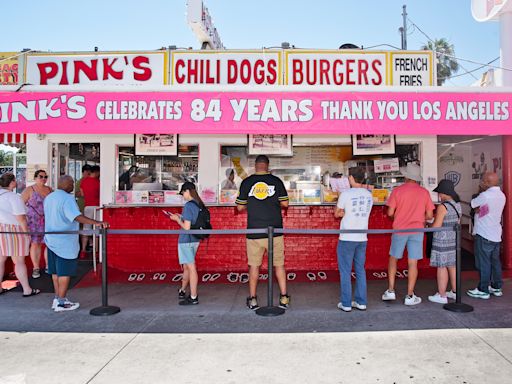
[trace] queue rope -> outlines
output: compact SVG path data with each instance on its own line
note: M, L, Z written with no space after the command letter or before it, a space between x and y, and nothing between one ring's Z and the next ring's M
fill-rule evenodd
M142 230L120 229L103 229L71 231L47 232L22 232L0 231L0 234L68 234L99 235L102 239L103 244L102 253L102 306L91 309L90 314L97 316L108 316L120 312L120 307L108 305L107 235L121 235L125 234L142 235L216 234L221 235L228 235L267 234L268 240L268 273L267 306L259 308L256 313L262 316L276 316L281 315L286 311L273 305L273 242L274 234L303 235L334 235L359 233L374 234L417 233L456 231L456 302L445 304L442 308L455 312L469 312L473 310L472 306L462 303L461 298L461 225L457 224L452 227L404 229L397 230L389 229L348 230L332 229L294 229L269 227L264 229L243 229L203 230L199 229L189 230Z

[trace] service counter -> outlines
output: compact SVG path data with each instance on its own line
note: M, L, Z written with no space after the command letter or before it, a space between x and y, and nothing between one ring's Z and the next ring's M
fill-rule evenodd
M181 272L177 255L177 235L110 235L108 241L109 266L129 274L147 273L151 274L158 273ZM336 253L337 235L285 235L285 246L286 268L288 272L307 273L325 272L331 277L337 278L337 258ZM213 235L207 240L201 242L196 260L200 273L226 273L247 271L245 237L241 235ZM182 206L151 205L143 206L126 206L113 205L104 207L104 219L110 223L112 229L178 229L177 225L162 213L162 209L174 212L181 212ZM334 217L334 205L292 205L282 211L284 220L284 227L292 229L338 229L340 220ZM369 277L382 278L386 277L391 234L369 235L366 265ZM239 212L235 206L209 206L213 229L246 229L246 212ZM386 207L382 205L375 205L370 216L370 229L390 229L393 223L386 215ZM406 275L407 264L405 259L399 263L399 273ZM423 259L419 264L419 268L428 268L428 259Z

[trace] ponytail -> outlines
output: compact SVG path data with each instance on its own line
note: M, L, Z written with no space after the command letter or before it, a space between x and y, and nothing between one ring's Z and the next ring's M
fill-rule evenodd
M201 208L205 208L205 204L204 203L200 197L196 189L190 189L189 192L191 196L200 207Z

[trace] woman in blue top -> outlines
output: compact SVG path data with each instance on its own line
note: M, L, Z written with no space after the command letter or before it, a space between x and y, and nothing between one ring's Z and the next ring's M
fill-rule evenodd
M195 256L197 252L200 240L193 235L185 234L180 234L178 240L178 252L179 262L183 268L183 274L182 285L178 292L179 301L179 305L194 305L199 303L197 290L198 282L198 275L195 263ZM181 215L175 214L170 214L170 218L175 221L185 230L190 230L192 224L196 222L200 209L205 206L198 194L194 183L190 182L185 182L182 186L180 192L186 202ZM190 295L186 296L186 288L190 283Z

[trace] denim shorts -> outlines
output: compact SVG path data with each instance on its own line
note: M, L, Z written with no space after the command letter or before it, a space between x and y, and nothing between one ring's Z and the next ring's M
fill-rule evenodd
M77 259L69 259L61 258L50 249L48 248L47 255L48 253L48 273L52 275L55 274L60 277L67 277L76 276L77 268Z
M424 233L416 233L412 234L393 234L392 237L390 252L390 255L398 259L402 259L405 247L407 246L408 255L408 259L419 260L423 258L423 245Z
M197 252L199 246L199 242L193 242L191 243L178 243L178 251L179 263L182 264L191 264L195 263L195 256Z

